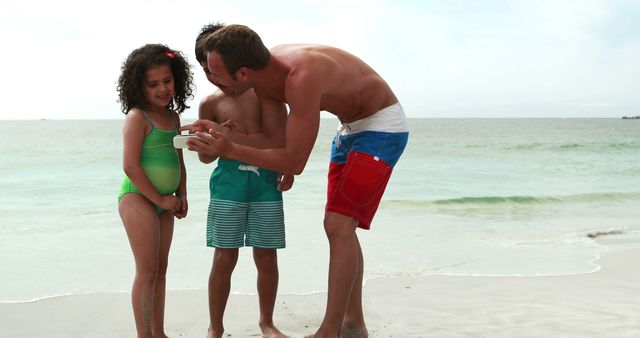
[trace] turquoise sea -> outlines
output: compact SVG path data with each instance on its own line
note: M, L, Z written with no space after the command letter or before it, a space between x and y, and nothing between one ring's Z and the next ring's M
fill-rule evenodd
M639 246L640 240L640 120L604 119L409 119L411 134L409 144L394 172L371 230L358 232L365 252L365 279L407 275L538 276L593 273L598 270L597 259L608 247L592 237ZM116 198L123 175L121 167L121 120L37 121L0 121L3 130L8 131L0 145L0 302L22 302L56 296L100 292L129 292L134 270L130 248L117 212ZM297 177L293 189L285 194L285 214L287 225L287 248L279 252L280 294L304 294L326 290L328 246L322 226L330 141L338 124L336 119L323 119L316 146L304 173ZM187 218L176 222L168 276L168 289L205 289L213 251L204 245L209 176L214 166L201 164L194 153L185 154L187 168L190 210ZM255 294L255 271L249 248L242 251L232 282L233 293Z

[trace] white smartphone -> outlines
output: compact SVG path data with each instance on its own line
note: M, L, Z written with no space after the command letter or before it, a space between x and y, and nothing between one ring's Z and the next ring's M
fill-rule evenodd
M186 135L178 135L173 138L173 143L174 147L179 149L186 148L187 148L187 144L186 143L189 138L196 138L198 137L194 134L190 134Z

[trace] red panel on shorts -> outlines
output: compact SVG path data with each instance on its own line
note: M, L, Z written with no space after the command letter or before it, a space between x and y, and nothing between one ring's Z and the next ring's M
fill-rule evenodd
M361 152L349 152L346 164L330 163L328 178L328 193L325 211L329 211L352 217L359 222L358 227L369 230L371 222L379 204L392 171L392 167L382 160L378 160L369 154Z

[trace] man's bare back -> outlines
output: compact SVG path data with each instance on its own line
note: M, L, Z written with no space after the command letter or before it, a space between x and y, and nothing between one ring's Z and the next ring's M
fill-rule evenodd
M399 101L388 85L373 69L357 57L343 50L331 46L317 45L290 44L275 46L270 50L274 61L286 67L289 71L285 86L280 95L274 90L256 91L259 97L269 97L283 101L289 102L290 93L295 92L299 82L312 83L321 86L320 110L325 110L337 116L344 122L350 122L364 118Z

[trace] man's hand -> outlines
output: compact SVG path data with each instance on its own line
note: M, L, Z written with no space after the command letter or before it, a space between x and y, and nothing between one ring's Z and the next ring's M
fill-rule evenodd
M196 132L197 138L189 138L186 143L188 150L195 151L204 154L214 156L222 156L232 148L232 143L226 138L224 134L213 130L209 130L209 133L201 132Z

